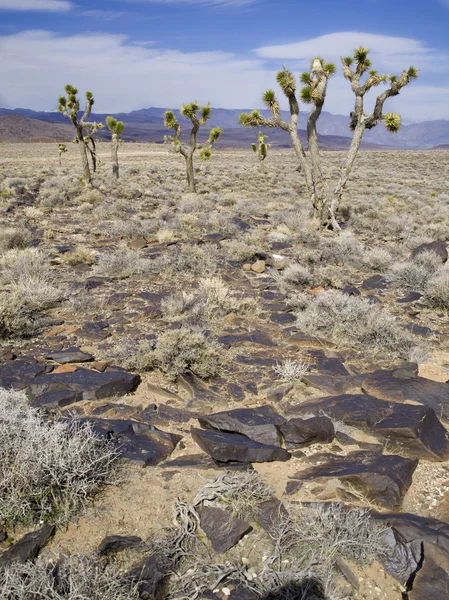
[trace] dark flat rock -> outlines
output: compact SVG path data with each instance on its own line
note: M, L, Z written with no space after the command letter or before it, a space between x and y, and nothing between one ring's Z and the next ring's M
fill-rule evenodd
M162 600L166 597L168 590L168 583L170 572L172 566L169 560L161 554L154 553L146 557L128 571L125 575L126 579L136 584L139 592L139 598L151 600Z
M257 332L224 335L218 338L217 341L225 346L229 347L234 346L239 346L243 344L247 343L269 347L273 347L277 345L267 334L261 331L255 331Z
M27 361L18 359L16 360L11 360L0 366L0 387L7 389L23 390L27 387L29 383L35 379L39 375L45 372L47 366L43 363L39 363L35 361Z
M383 400L370 395L355 394L347 395L333 396L310 401L294 407L296 414L313 414L318 415L324 413L333 419L341 421L347 425L365 430L382 440L389 441L398 446L412 457L441 461L449 459L449 446L447 433L444 427L437 418L433 409L422 405L402 404Z
M343 362L338 358L317 357L316 367L320 374L324 375L339 376L349 376L350 374L346 368Z
M439 256L443 264L447 262L448 258L448 253L445 241L432 241L434 242L426 243L422 244L413 250L409 257L409 260L414 260L416 257L425 252L432 252Z
M223 404L223 398L218 394L209 388L209 386L198 377L191 373L185 373L178 376L177 381L178 386L185 391L186 391L189 396L189 400L187 403L187 408L190 409L203 408L209 406L215 406Z
M267 399L271 402L277 403L281 401L294 387L292 383L288 383L267 389Z
M228 512L215 507L200 506L196 509L200 518L200 526L211 543L213 550L220 554L226 552L233 547L248 533L252 530L251 525L245 521L235 518Z
M412 401L421 403L433 408L438 417L442 415L449 415L449 384L432 381L421 377L411 370L402 368L390 370L379 370L372 373L365 379L362 385L363 391L378 398L398 402Z
M336 344L332 341L317 337L308 335L303 332L288 333L287 331L285 340L289 345L293 345L300 348L336 349Z
M422 568L417 573L413 583L413 588L408 595L408 600L447 600L449 597L449 575L447 571L442 568L429 558L425 558Z
M370 452L359 451L343 456L327 454L320 456L320 464L295 474L296 479L303 481L326 479L336 479L350 484L367 498L386 508L392 508L400 506L403 498L412 483L412 476L418 464L418 460L394 455L385 456Z
M399 298L395 301L398 303L408 303L415 302L421 299L422 298L422 294L421 293L412 291L404 297Z
M255 408L244 408L221 412L199 417L199 422L202 427L246 435L250 439L261 444L280 446L280 441L279 426L285 423L285 418L281 417L271 406L267 405Z
M113 370L109 368L104 372L95 371L82 368L78 368L76 371L65 373L52 373L40 376L33 380L29 388L31 399L39 403L39 398L46 394L63 390L82 393L82 400L95 400L105 398L112 396L122 396L135 389L140 382L140 376L120 370Z
M276 530L281 520L287 516L288 512L283 503L274 496L266 501L259 503L257 513L257 520L261 527L269 534Z
M350 375L346 376L328 375L321 375L305 374L302 380L303 383L313 388L317 389L326 394L335 395L342 394L354 391L360 392L363 381L366 379L366 374Z
M40 529L24 535L20 540L2 554L0 556L0 569L3 569L14 563L18 563L23 564L36 558L41 550L54 535L56 528L54 525L45 525Z
M387 287L388 283L387 279L381 275L375 275L363 281L361 288L364 290L384 289Z
M204 430L192 428L191 433L194 440L200 447L205 452L220 462L241 462L245 463L258 462L285 461L289 460L291 456L286 450L277 446L262 444L249 439L245 435L209 430Z
M88 362L94 359L93 355L83 352L79 348L73 347L68 349L45 354L43 358L52 360L61 364L75 363L82 362Z
M139 547L142 543L142 538L135 536L126 536L112 535L110 536L106 536L101 542L98 548L98 552L100 555L104 555L121 552L126 549L134 548Z
M173 460L162 462L159 466L163 468L185 468L214 469L216 468L216 464L214 460L210 457L203 453L201 454L197 454L187 455L181 456Z
M413 323L409 323L411 324L407 324L405 328L413 334L425 337L437 335L439 333L438 332L428 327Z
M328 417L322 416L318 416L307 419L296 418L291 419L280 427L283 436L285 440L287 449L291 449L305 447L318 443L324 444L332 442L335 436L335 431L333 423Z

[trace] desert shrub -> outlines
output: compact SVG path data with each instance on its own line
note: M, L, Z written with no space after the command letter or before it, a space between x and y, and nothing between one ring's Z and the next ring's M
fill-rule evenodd
M449 272L447 269L443 269L429 280L425 289L425 297L428 303L433 307L449 311Z
M309 364L304 362L288 359L281 363L276 363L273 369L276 374L284 381L289 382L300 381L309 369Z
M363 255L363 247L355 236L348 234L326 240L325 240L320 243L319 249L321 260L322 261L328 264L335 264L339 263L348 264L357 264L361 262Z
M41 599L52 600L133 600L139 597L137 586L126 580L114 564L107 565L94 555L88 556L71 555L63 557L55 563L47 563L43 558L35 562L14 563L0 572L0 597L6 600L36 600Z
M141 219L136 216L132 216L131 218L117 219L105 224L103 228L106 234L110 237L123 239L144 238L148 238L154 235L157 229L157 223L155 220Z
M133 275L139 275L150 271L151 265L149 261L140 257L138 252L128 249L124 249L110 254L100 254L97 263L94 268L94 272L99 275L119 279L129 277Z
M338 342L344 341L359 344L363 349L375 354L387 352L392 358L406 358L409 351L413 344L413 338L410 334L400 327L395 318L376 305L370 304L367 300L349 296L336 290L329 290L319 294L309 301L305 308L298 314L297 325L299 329L309 334L323 336Z
M35 248L29 248L21 249L15 248L8 251L0 256L0 265L1 279L6 283L16 282L20 279L27 279L31 277L37 277L47 280L52 278L52 269L46 255L41 251Z
M394 264L388 273L387 277L391 286L397 288L406 290L423 291L427 283L437 272L441 267L441 258L432 251L421 253L412 260Z
M0 448L0 513L7 523L13 525L18 523L33 524L49 520L55 523L67 523L71 517L83 509L87 500L98 492L104 484L109 484L117 481L117 470L119 455L110 442L96 436L90 424L76 420L64 421L46 421L37 410L29 407L24 393L0 389L0 438L2 442Z
M167 331L159 335L155 349L150 357L150 364L166 373L172 379L176 379L177 375L190 371L203 379L219 375L225 361L225 350L216 341L205 336L202 331L188 327L183 327L177 330Z
M76 266L82 264L93 265L96 260L95 255L92 250L85 247L80 246L75 249L67 253L62 256L62 263L67 264L71 266Z
M393 259L389 251L383 248L373 248L366 253L363 258L364 263L370 266L374 270L383 273L387 271Z
M129 370L140 372L148 371L153 368L153 352L155 345L153 341L144 339L140 341L130 337L124 337L117 342L111 347L102 349L99 354L100 359L105 360L112 360L117 364Z
M0 293L0 339L6 339L12 337L27 337L36 332L39 327L41 322L39 317L39 313L30 309L19 294L4 293Z
M171 246L157 259L153 261L153 268L162 275L170 277L177 273L183 273L191 275L212 275L216 271L219 258L219 253L217 248L209 243L201 246L195 245Z
M31 231L24 227L7 227L0 230L0 251L11 250L9 249L18 248L22 249L25 248L29 245L33 238Z
M228 240L224 240L221 244L228 260L232 262L240 262L245 261L253 257L257 252L266 251L268 247L265 232L256 230L240 235Z
M312 276L307 268L297 263L293 263L288 265L283 271L279 271L272 269L270 273L279 287L280 291L285 294L290 292L310 283Z

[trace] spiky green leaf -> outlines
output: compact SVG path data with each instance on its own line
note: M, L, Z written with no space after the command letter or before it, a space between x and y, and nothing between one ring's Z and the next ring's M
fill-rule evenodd
M364 64L367 59L368 53L369 55L369 51L366 47L361 46L354 50L354 59L360 64Z
M353 64L353 58L349 56L348 57L344 57L343 60L344 64L349 67Z
M201 117L202 121L206 121L210 118L212 111L212 109L210 105L209 104L204 106L201 109Z
M302 84L306 85L310 85L312 81L312 78L310 72L306 72L308 71L304 72L300 75L300 80Z
M212 143L217 142L222 132L222 129L217 127L213 128L212 128L209 134L209 141Z
M390 112L383 116L383 121L388 131L392 133L396 133L399 132L401 125L401 118L399 114L393 113Z
M212 154L211 149L209 148L203 148L200 153L200 159L205 162L211 160Z
M329 77L333 76L336 72L337 69L335 63L326 62L323 66L325 72Z
M417 79L418 75L418 71L414 66L410 66L407 72L407 77L408 75L409 80L413 80Z
M306 86L301 89L300 93L300 97L303 103L308 104L314 103L313 102L314 98L313 100L312 92L311 88L308 86Z
M282 90L287 97L293 95L296 91L296 82L292 72L284 68L284 69L278 72L276 79Z
M164 123L165 127L171 129L175 128L178 124L178 122L175 115L173 111L169 110L164 112Z
M252 148L255 153L257 152L257 145L254 143L252 143Z

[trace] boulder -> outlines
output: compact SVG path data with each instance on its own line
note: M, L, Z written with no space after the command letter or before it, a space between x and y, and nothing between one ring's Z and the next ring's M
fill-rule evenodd
M279 426L285 423L285 418L281 417L271 406L267 405L255 408L246 408L238 409L216 413L198 418L199 422L202 427L246 435L250 439L256 442L269 445L280 445L280 441Z
M245 521L235 518L228 512L215 507L202 506L196 509L200 519L200 526L211 543L213 550L220 554L226 552L237 544L239 540L252 530L251 525Z
M413 250L409 257L409 260L414 260L416 257L425 252L432 252L439 256L443 264L447 262L448 258L448 253L445 241L432 241L434 242L426 243L422 244Z
M52 352L44 355L44 359L49 359L59 363L59 364L63 364L83 362L87 362L92 361L94 357L90 354L82 351L76 347L71 347L71 348L64 350Z
M327 397L304 403L294 408L296 414L313 414L318 415L324 413L333 419L341 421L346 425L365 430L383 441L390 441L395 445L399 446L412 457L423 458L429 460L443 461L449 459L449 447L447 431L437 418L433 409L422 405L402 404L379 399L371 395L353 394Z
M362 390L367 393L381 399L399 402L406 402L408 401L417 402L433 408L438 417L444 416L449 416L449 384L432 381L421 377L411 369L403 368L388 370L379 370L374 372L367 376L362 385Z
M276 530L281 520L282 519L288 516L288 512L283 503L274 496L271 498L259 503L257 511L257 520L259 524L269 535Z
M39 375L45 372L47 365L44 363L40 363L30 360L31 361L16 359L18 360L10 360L0 366L0 387L7 389L23 390L27 387L29 383L35 379Z
M29 533L25 535L11 547L2 554L0 556L0 569L6 568L13 563L18 563L22 564L35 559L38 555L40 551L54 535L56 528L54 525L45 525L41 529Z
M444 569L440 567L431 560L426 558L422 567L417 573L413 581L412 588L408 595L408 600L447 600L449 597L449 574Z
M285 424L280 427L282 435L283 435L288 449L299 448L309 446L316 443L331 443L335 435L335 430L332 421L327 417L314 417L307 419L295 418L290 420Z
M209 386L203 381L192 373L183 373L178 376L177 381L178 386L186 392L188 393L189 399L186 407L190 409L202 408L210 406L214 407L223 403L223 398L218 394L209 388Z
M239 434L192 428L191 433L194 440L200 447L205 452L211 456L218 462L241 462L245 463L258 462L283 461L289 460L291 456L289 452L279 446L267 445L256 442L243 435Z
M320 455L320 463L296 474L295 478L301 481L305 481L325 479L334 479L350 484L367 498L386 508L400 507L403 498L412 483L412 476L418 464L418 460L394 455L381 455L371 452L358 451L350 453L346 456L338 456L330 454Z
M142 538L135 536L128 536L110 535L112 536L107 536L103 539L98 548L98 553L101 555L106 555L120 552L126 549L134 548L139 547L142 543Z

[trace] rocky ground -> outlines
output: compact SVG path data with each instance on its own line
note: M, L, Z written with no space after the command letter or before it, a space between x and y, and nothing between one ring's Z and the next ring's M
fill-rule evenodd
M342 235L318 231L311 215L302 179L289 150L270 154L264 174L249 151L217 151L212 162L197 168L198 194L186 194L182 159L155 145L125 144L121 149L121 179L111 180L107 144L100 144L100 166L91 191L79 180L77 149L71 146L60 167L54 145L0 145L0 252L0 388L25 391L30 404L51 417L87 418L99 435L112 438L128 462L122 484L106 488L77 520L57 530L46 524L40 539L22 550L14 544L31 529L19 524L6 532L0 563L9 564L11 553L33 558L49 539L41 556L93 552L107 536L133 536L141 541L123 540L131 564L133 545L157 536L174 521L172 508L180 497L189 505L215 559L240 561L248 572L262 563L271 528L285 506L324 511L362 509L383 530L384 553L365 562L338 550L331 563L340 573L335 596L291 591L265 598L449 598L449 450L447 430L449 411L449 278L446 243L449 238L449 152L362 152L342 206ZM239 512L224 512L218 496L197 499L207 482L229 476L242 477L255 471L271 495L257 500L260 510L243 518ZM197 597L242 599L263 597L230 576ZM344 155L325 153L326 175L331 182ZM162 574L149 597L164 598L168 594ZM164 569L150 562L152 574Z

